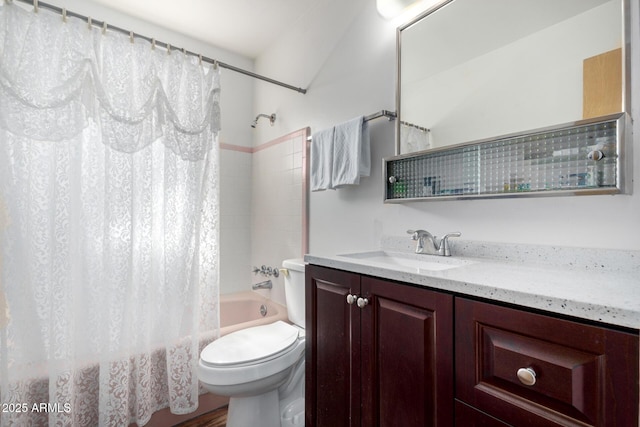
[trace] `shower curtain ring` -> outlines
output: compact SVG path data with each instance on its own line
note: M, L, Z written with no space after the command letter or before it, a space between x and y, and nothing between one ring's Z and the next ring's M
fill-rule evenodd
M92 19L91 17L87 17L87 21L88 29L91 30L92 30Z
M34 12L37 13L39 12L39 9L38 0L33 0L33 2Z
M63 22L67 23L67 12L66 8L63 8L62 11L62 16Z
M107 28L108 30L108 25L106 21L103 21L102 32L103 35L106 34Z

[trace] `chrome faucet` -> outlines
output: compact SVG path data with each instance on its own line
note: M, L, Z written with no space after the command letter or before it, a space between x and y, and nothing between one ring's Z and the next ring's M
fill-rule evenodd
M461 237L461 232L454 232L448 233L441 238L439 242L437 241L437 237L432 235L431 233L425 230L407 230L407 234L411 234L411 239L416 241L416 246L415 253L422 254L422 253L427 254L443 256L451 256L449 244L449 237ZM425 247L425 238L429 242Z
M252 285L252 289L254 290L261 289L272 289L273 286L271 280L268 280L258 283Z

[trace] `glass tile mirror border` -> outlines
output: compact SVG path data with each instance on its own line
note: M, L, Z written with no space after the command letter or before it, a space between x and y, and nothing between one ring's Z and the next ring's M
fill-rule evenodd
M454 198L535 195L551 195L557 192L564 196L568 190L578 194L620 193L620 164L619 160L624 114L613 118L607 117L595 122L576 124L519 135L510 136L491 141L479 142L433 152L384 159L386 186L385 202L404 201L409 199Z

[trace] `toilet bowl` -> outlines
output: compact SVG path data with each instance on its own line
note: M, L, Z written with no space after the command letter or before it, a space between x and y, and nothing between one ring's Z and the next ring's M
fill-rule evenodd
M305 342L304 319L304 264L302 259L283 261L283 267L289 271L285 276L285 288L289 318L294 324L278 321L273 323L240 330L224 336L205 347L201 353L198 368L198 377L205 388L215 394L230 397L227 419L227 427L261 426L266 427L291 427L304 425L304 358Z

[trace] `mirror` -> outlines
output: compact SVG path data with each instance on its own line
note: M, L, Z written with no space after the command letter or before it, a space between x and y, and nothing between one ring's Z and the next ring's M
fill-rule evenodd
M398 29L398 77L396 154L405 154L428 149L438 149L625 111L625 103L629 98L625 93L626 59L623 0L446 0L412 22Z

